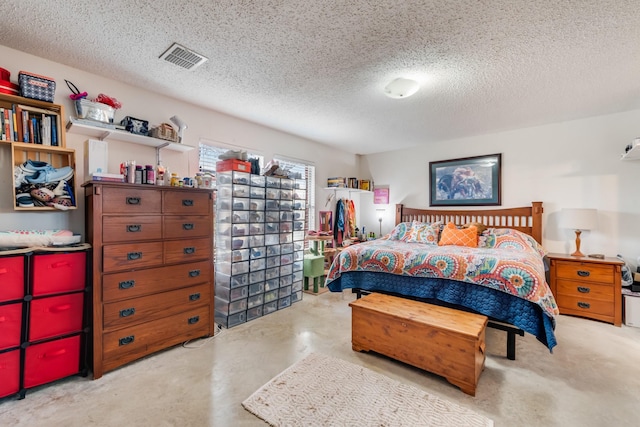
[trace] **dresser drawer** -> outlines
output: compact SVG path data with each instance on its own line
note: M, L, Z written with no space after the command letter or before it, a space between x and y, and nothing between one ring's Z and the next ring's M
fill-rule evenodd
M164 193L163 208L162 212L166 214L201 215L208 215L211 213L213 204L211 192L200 192L189 190L177 190L175 191L167 191Z
M141 243L114 245L108 245L103 247L103 272L110 272L156 266L161 266L163 263L163 249L162 242L151 242L147 243Z
M103 241L106 243L154 240L158 240L162 238L162 217L150 215L127 215L125 216L104 216L102 228L103 232Z
M15 300L20 299L24 296L24 256L14 256L12 257L0 257L0 302Z
M164 348L192 339L204 336L209 334L210 306L202 306L184 312L152 321L103 334L103 350L104 370L107 371Z
M212 261L202 261L193 263L186 263L178 265L103 275L103 293L102 298L105 303L152 294L205 283L211 281Z
M594 282L609 283L613 284L615 279L615 267L612 265L602 265L591 263L581 263L573 262L557 261L556 270L556 274L557 278L561 278L578 280L585 282Z
M212 289L210 284L204 284L188 288L185 288L127 300L110 303L104 305L104 330L117 328L150 321L180 313L193 307L210 303Z
M557 282L557 294L576 297L585 300L601 300L610 302L613 301L614 293L614 288L612 285L608 285L588 283L582 283L575 281L560 279Z
M192 261L212 258L212 237L208 237L206 238L202 238L186 240L166 241L164 243L164 259L165 263L189 262Z
M572 314L577 314L589 317L594 314L605 316L614 316L614 304L613 300L607 301L599 300L577 296L559 294L556 298L557 303L560 310L563 314L566 312Z
M208 216L164 216L164 238L188 238L197 237L212 236L212 230L213 226L211 218Z
M148 213L161 213L162 199L161 192L158 190L132 187L125 188L102 187L102 205L103 213L123 213L127 214Z

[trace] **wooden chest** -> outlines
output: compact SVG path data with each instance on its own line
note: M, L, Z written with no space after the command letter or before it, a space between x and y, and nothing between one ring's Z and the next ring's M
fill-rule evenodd
M397 297L374 293L350 303L352 310L352 347L354 351L373 351L442 376L468 394L474 396L478 380L485 363L485 330L488 319L484 316Z

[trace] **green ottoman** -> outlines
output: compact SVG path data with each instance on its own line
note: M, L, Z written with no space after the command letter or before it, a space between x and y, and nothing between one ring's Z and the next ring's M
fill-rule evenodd
M304 286L304 290L309 290L309 279L312 278L313 280L313 292L318 294L319 290L319 282L324 278L324 255L309 255L304 255L303 264ZM324 282L321 282L320 286L324 287Z

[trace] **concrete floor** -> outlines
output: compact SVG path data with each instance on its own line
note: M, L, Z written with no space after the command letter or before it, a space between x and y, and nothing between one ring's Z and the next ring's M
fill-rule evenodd
M505 332L488 329L487 334L487 354L486 367L479 380L476 397L470 397L441 378L379 355L352 352L350 342L350 309L347 304L354 296L346 292L342 294L304 295L303 301L283 310L220 333L212 338L200 340L159 353L106 374L99 380L77 377L68 378L29 391L24 400L0 399L0 426L262 426L267 425L243 409L240 403L267 381L310 352L320 352L358 364L472 409L494 420L496 426L640 426L640 328L618 327L598 322L560 315L556 331L559 344L552 354L532 336L518 337L517 360L511 361L505 358Z

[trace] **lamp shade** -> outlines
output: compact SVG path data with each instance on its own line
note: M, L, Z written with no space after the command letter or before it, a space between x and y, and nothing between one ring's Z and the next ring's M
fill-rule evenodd
M563 227L576 230L592 230L596 228L597 224L597 209L575 208L569 209L562 209L562 219L561 223Z

